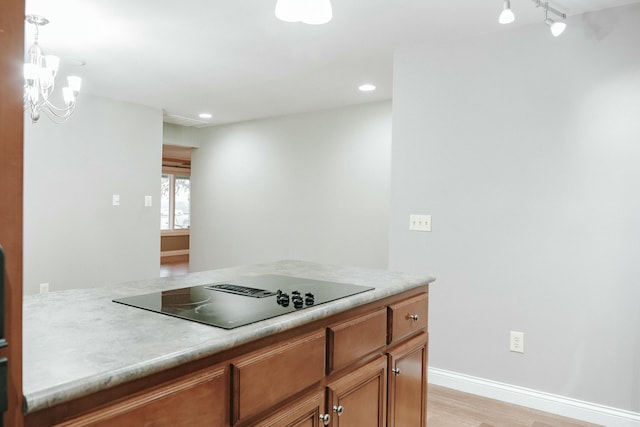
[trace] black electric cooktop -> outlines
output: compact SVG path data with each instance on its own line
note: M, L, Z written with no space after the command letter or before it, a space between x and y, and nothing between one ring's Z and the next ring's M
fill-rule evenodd
M277 275L260 275L262 276L240 277L233 280L115 299L114 302L226 329L231 329L325 303L374 289L371 287Z

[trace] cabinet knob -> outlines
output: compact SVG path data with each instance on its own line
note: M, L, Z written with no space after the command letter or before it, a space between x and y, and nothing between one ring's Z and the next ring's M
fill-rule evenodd
M415 314L410 314L406 317L409 317L407 318L414 321L418 321L419 319L419 315Z
M392 373L396 374L394 375L399 375L400 373L401 372L399 368L393 368L392 371Z
M337 413L338 416L340 416L342 415L344 410L343 406L339 405L340 406L333 406L333 411Z
M324 424L322 425L328 426L330 422L330 415L328 414L320 414L319 417L320 421Z

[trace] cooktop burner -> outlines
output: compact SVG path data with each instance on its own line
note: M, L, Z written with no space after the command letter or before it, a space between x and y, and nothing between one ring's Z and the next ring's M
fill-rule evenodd
M277 275L260 275L262 276L239 277L233 280L115 299L114 302L210 325L226 329L231 329L328 302L374 289L371 287Z

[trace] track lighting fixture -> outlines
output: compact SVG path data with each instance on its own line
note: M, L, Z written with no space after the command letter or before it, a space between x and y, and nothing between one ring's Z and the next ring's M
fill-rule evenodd
M550 28L551 33L555 37L559 36L564 31L566 27L566 23L562 21L555 21L552 19L548 17L548 2L545 7L545 22Z
M503 3L503 9L499 17L499 23L502 24L507 24L513 22L515 18L514 14L511 9L510 6L510 0L504 0Z
M566 28L566 14L550 6L548 2L542 2L542 0L532 0L536 7L540 7L544 8L545 17L544 21L546 25L550 27L552 35L556 37L560 35ZM499 23L506 24L513 22L515 18L510 6L510 0L503 0L503 9L499 17ZM557 16L562 19L557 21L548 17L549 13L555 14Z

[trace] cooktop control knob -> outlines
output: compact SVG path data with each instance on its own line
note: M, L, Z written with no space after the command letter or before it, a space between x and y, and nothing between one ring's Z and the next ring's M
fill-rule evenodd
M313 294L309 292L308 292L306 293L305 294L305 304L308 306L313 305L315 301L314 302L314 298L315 298Z
M276 295L276 300L277 304L282 306L286 308L289 304L290 298L289 300L289 295L278 290L277 294Z
M295 308L298 309L303 307L303 301L302 296L301 296L299 291L292 291L292 301L294 305Z

